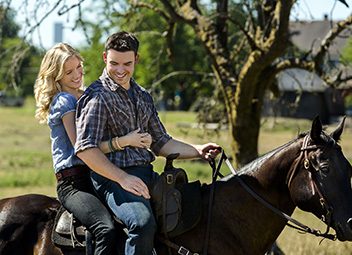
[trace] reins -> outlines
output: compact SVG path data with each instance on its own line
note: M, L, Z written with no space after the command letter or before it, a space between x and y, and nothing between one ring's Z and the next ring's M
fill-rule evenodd
M311 228L295 219L286 214L272 205L259 195L243 181L233 167L223 150L221 157L225 162L236 179L245 190L253 197L262 204L279 216L283 218L288 221L286 224L288 226L303 232L308 233L314 235L318 237L323 237L332 240L336 240L336 235L328 233L330 228L329 223L325 233L320 233L322 231ZM309 149L315 149L318 147L310 147L306 146L301 148L305 150ZM321 202L323 198L325 204L327 204L325 199L321 196ZM220 159L219 164L223 161ZM328 214L331 214L328 209ZM304 163L306 169L306 163ZM217 168L220 169L219 165Z

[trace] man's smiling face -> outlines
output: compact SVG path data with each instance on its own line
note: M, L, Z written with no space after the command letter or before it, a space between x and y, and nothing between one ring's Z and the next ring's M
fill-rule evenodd
M103 53L104 63L105 61L108 74L115 82L127 90L130 86L130 80L133 75L136 63L138 58L133 51L122 52L111 49L107 50L109 51Z

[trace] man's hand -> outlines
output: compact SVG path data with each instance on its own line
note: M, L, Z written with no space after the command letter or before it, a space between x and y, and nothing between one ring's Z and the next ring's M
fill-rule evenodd
M148 188L144 182L139 178L135 176L124 173L119 182L122 188L138 196L142 196L146 199L150 199L150 196Z
M196 149L197 149L199 153L201 158L207 160L208 160L211 158L216 158L216 157L221 151L221 147L218 145L214 143L206 143L208 144L200 145L196 145Z

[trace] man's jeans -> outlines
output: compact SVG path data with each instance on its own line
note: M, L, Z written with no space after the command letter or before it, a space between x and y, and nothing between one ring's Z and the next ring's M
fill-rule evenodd
M95 239L95 255L117 254L117 249L116 245L117 235L114 226L113 220L108 210L100 200L95 193L89 174L79 177L77 176L69 177L58 183L57 189L58 197L63 206L70 212L91 232Z
M125 255L148 255L152 254L154 237L157 227L151 208L150 201L140 196L137 196L125 190L117 183L107 179L95 173L92 173L93 184L99 194L106 202L115 215L125 224L128 230L128 236L125 248ZM127 173L139 177L146 183L149 187L153 179L157 174L153 172L153 168L152 165L145 165L143 166L139 166L124 168Z

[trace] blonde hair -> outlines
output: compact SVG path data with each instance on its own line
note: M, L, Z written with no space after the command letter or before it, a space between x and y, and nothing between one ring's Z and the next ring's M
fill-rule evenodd
M64 65L68 58L74 56L78 58L83 63L83 59L79 53L74 48L69 45L65 43L59 43L47 51L41 63L40 69L34 86L34 92L36 103L37 108L35 114L35 118L39 120L40 123L46 123L47 121L50 105L52 101L54 96L62 90L58 81L62 79L64 75Z

